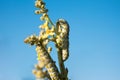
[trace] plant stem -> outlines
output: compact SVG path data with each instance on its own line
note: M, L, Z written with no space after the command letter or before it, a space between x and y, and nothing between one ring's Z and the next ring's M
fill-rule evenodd
M49 16L47 14L47 18L51 25L55 27Z
M58 55L58 59L60 71L62 79L63 80L68 80L67 75L66 69L65 68L64 61L62 59L62 49L60 48L56 45L57 47Z

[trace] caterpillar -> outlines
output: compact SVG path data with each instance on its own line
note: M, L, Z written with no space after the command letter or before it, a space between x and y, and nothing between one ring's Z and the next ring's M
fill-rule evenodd
M57 43L61 45L60 46L62 49L62 57L63 61L66 61L68 59L69 55L69 25L67 21L63 19L59 19L56 24L56 34L57 34L59 38L58 40L59 42ZM59 41L59 39L60 39L60 40Z

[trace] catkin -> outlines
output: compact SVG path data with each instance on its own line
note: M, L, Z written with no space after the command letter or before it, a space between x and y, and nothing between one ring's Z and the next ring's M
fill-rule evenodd
M68 22L63 19L59 19L56 24L56 29L58 37L59 36L56 40L56 42L59 42L57 43L60 48L62 48L62 57L63 61L67 60L69 56L69 24L67 23Z
M36 48L37 54L39 54L41 59L43 60L45 64L45 68L46 68L52 80L59 80L60 79L58 70L54 62L54 60L53 62L49 54L46 50L42 45L38 45Z

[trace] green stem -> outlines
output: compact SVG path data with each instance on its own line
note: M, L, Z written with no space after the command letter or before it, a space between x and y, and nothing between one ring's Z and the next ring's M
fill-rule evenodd
M47 13L47 19L50 23L51 25L55 27L55 26L49 17Z
M64 62L62 59L62 49L60 48L56 45L58 50L57 49L58 53L58 59L60 71L62 80L68 80L66 71L65 67Z

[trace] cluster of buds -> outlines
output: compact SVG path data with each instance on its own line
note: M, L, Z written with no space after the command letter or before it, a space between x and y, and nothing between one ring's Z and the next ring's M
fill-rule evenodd
M36 14L47 13L48 11L49 10L45 8L45 4L42 0L39 0L35 1L35 6L41 10L36 10L35 12Z
M39 41L37 36L36 35L32 35L28 37L23 41L26 43L31 45L35 45L39 44Z
M56 24L56 26L54 26L54 25L50 19L47 13L48 11L45 7L45 3L41 0L36 0L35 5L40 10L36 10L35 13L38 14L43 14L41 18L40 19L45 22L41 25L40 26L41 31L40 32L39 36L34 35L30 35L32 36L26 38L24 42L31 45L35 45L36 47L37 57L38 63L39 64L35 65L35 70L34 68L33 73L36 77L36 79L47 78L49 80L68 80L67 76L68 72L67 67L66 69L64 65L64 61L66 61L68 59L69 55L69 24L63 19L59 19ZM60 71L58 69L56 65L54 60L52 58L50 54L51 50L52 52L52 47L49 47L48 44L50 41L54 42L56 46L58 53L58 60Z
M42 65L41 63L40 67L37 63L35 66L35 69L31 72L33 72L34 75L35 73L36 78L39 79L43 79L47 77L47 71L45 69L45 72L43 67L41 67Z

